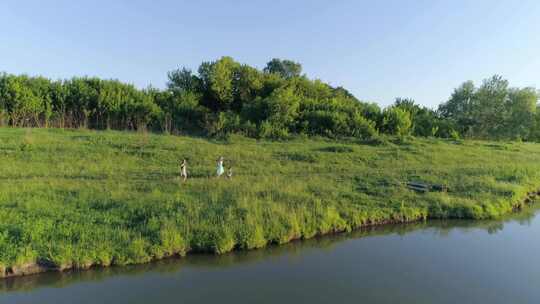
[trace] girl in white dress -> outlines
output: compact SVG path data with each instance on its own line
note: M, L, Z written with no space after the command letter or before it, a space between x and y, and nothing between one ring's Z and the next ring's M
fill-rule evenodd
M183 178L184 183L186 181L188 176L187 173L187 163L186 159L183 159L182 163L180 165L180 177Z
M217 164L217 177L219 177L224 174L223 160L224 160L222 156L218 159Z

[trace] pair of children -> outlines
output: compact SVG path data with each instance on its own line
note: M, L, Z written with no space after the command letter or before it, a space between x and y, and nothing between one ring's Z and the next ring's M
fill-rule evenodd
M184 158L180 165L180 177L183 178L184 183L186 181L188 177L187 170L187 162ZM224 158L221 156L217 161L217 177L221 177L225 172L224 165L223 167ZM232 167L229 167L226 177L230 179L230 177L231 179L233 174Z
M224 160L223 156L220 156L220 157L217 162L217 177L218 177L222 176L225 172L223 164ZM232 165L228 170L226 174L227 179L228 178L232 178L233 171L232 170Z

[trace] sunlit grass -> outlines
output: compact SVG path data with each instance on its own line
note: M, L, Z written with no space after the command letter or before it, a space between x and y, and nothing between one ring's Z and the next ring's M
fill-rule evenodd
M146 262L152 259L195 251L226 252L236 248L251 249L334 231L347 231L363 225L388 222L402 222L428 218L493 218L509 212L524 200L528 192L540 188L540 144L472 141L455 142L436 139L410 139L404 142L382 140L376 145L320 139L300 139L284 142L273 142L234 137L226 142L199 138L108 131L25 129L0 128L0 269L38 261L51 263L61 268ZM407 189L404 183L411 180L446 185L450 191L420 194ZM221 154L225 157L225 164L235 169L231 180L214 178L215 161ZM185 185L178 177L179 161L187 157L190 177Z

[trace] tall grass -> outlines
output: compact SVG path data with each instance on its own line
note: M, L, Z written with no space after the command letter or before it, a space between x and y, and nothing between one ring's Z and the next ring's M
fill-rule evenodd
M1 128L0 136L0 271L38 262L52 264L59 268L85 268L93 265L130 264L173 255L183 255L189 252L209 252L222 253L235 249L250 249L336 231L349 231L360 226L389 222L404 222L429 218L463 218L478 219L493 218L509 212L523 201L528 192L540 188L540 144L472 141L455 142L436 139L410 139L369 145L345 141L340 142L320 139L300 139L284 142L257 141L240 137L219 141L197 138L111 131L103 132L80 130ZM403 184L411 180L448 185L449 192L415 193ZM214 178L215 160L224 155L226 165L235 167L233 179ZM185 184L178 179L179 160L187 158L190 177Z

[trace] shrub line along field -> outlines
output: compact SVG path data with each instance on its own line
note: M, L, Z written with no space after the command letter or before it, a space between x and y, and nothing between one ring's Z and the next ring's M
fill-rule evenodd
M201 138L112 131L0 128L0 219L0 278L44 271L140 263L175 255L183 256L189 252L212 252L220 254L236 249L253 249L303 238L383 223L407 222L432 218L458 218L475 219L496 218L522 206L530 194L540 188L540 144L518 142L459 141L425 138L394 139L388 138L370 142L298 138L286 142L262 141L234 136L223 142ZM418 193L407 188L409 180L448 186L448 192ZM233 179L213 178L216 158L225 156L225 165L234 167ZM179 161L187 158L190 177L185 184L179 180Z

